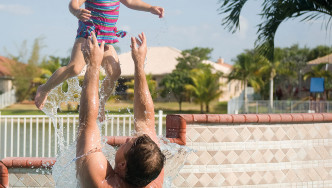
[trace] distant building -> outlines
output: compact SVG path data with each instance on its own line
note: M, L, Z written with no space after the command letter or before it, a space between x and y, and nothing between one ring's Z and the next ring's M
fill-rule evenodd
M0 94L3 93L10 91L13 89L13 77L11 73L10 68L11 64L14 63L13 61L7 58L0 56Z
M147 54L146 63L144 67L146 74L151 74L158 84L162 80L164 76L171 73L175 69L178 62L176 59L181 56L181 51L177 49L170 47L149 47ZM121 78L119 81L120 88L119 86L116 91L120 94L125 92L125 86L123 86L123 83L130 80L134 78L134 63L131 56L131 52L127 52L119 55L119 58L121 66ZM219 101L227 101L232 98L239 96L243 89L239 81L232 81L229 83L227 83L227 78L223 76L220 80L223 86L219 89L223 90L223 93L219 99ZM222 58L217 61L219 62L206 61L202 62L204 63L212 65L216 70L224 73L224 76L226 76L230 73L232 69L232 65L225 63ZM158 100L162 100L160 97Z
M310 65L316 65L322 63L332 64L332 52L331 54L321 57L318 58L310 61L306 64Z

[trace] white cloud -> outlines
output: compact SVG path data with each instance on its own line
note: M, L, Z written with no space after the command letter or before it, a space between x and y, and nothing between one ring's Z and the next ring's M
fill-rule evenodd
M29 15L33 13L33 10L29 7L22 5L17 4L7 5L0 4L0 11L2 11L14 14L21 15Z

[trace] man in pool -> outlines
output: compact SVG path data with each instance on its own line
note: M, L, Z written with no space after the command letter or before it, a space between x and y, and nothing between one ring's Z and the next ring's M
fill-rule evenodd
M144 33L140 34L138 38L131 37L131 43L132 57L134 61L135 71L134 109L135 129L138 136L134 137L120 147L117 151L115 157L115 164L114 169L109 163L101 151L101 136L98 128L97 121L99 105L98 91L99 77L99 71L104 53L104 43L99 46L94 33L86 42L85 47L87 59L89 60L85 76L81 97L79 117L80 122L77 143L76 154L78 158L76 162L77 176L81 187L162 187L164 174L163 165L164 167L165 158L160 149L158 140L155 129L154 106L148 87L143 67L147 51L146 40ZM119 64L114 48L112 48L113 61ZM113 74L120 76L119 69L115 69ZM114 82L118 78L114 78Z

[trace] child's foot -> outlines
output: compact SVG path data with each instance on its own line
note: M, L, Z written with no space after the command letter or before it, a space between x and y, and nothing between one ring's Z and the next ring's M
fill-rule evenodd
M42 88L43 85L42 85L38 87L35 98L34 101L35 99L35 104L38 109L42 110L42 108L43 108L46 101L47 100L48 92L43 91Z

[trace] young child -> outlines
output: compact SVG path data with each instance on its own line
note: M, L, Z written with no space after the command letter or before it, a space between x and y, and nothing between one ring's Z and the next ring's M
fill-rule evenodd
M49 92L58 85L69 78L76 76L80 74L85 65L85 61L81 47L93 31L96 34L99 45L104 41L105 43L105 52L102 64L102 67L105 69L106 75L101 87L100 114L104 118L104 106L114 87L114 81L120 76L121 72L116 52L113 47L107 46L118 42L117 38L126 36L126 32L119 30L115 27L119 14L119 10L120 2L131 9L149 12L162 18L164 14L164 10L162 7L152 6L140 0L71 0L69 7L70 12L79 19L79 25L75 42L72 51L70 63L66 66L59 68L50 78L46 83L38 87L35 99L35 104L37 108L42 109L46 101ZM85 3L85 8L80 8L83 3Z

